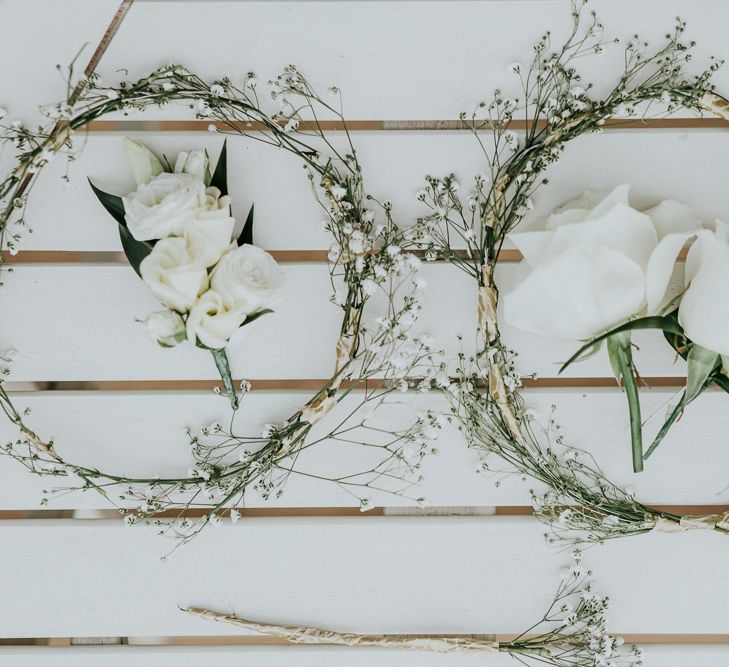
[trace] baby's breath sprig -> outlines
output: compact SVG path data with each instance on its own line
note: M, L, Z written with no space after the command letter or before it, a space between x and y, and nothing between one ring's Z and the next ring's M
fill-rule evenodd
M498 288L493 273L505 239L532 207L532 194L548 181L543 175L546 168L556 162L569 142L585 133L600 132L607 121L618 116L660 116L682 109L708 111L727 117L728 102L714 92L711 77L721 63L713 58L702 72L692 75L686 69L694 43L684 41L685 23L679 18L660 46L653 48L635 34L624 46L624 68L613 87L601 97L594 95L594 85L584 82L575 65L580 58L601 53L609 44L619 41L605 38L603 26L584 0L574 0L570 35L560 47L553 49L549 31L535 44L531 63L511 65L522 89L523 98L509 98L497 89L490 103L481 102L472 114L460 117L481 144L487 161L488 173L477 176L465 197L454 174L427 178L426 187L416 196L429 210L408 232L425 249L426 259L445 258L474 278L477 285L479 349L471 358L461 354L458 380L444 391L469 445L483 454L485 470L494 456L505 462L509 470L547 486L548 494L532 492L535 513L550 526L549 541L570 543L593 542L655 530L678 531L699 528L729 533L729 514L692 517L665 512L638 502L633 496L608 480L590 454L566 445L556 422L551 417L546 427L539 427L525 406L513 353L503 344L497 318ZM513 128L518 118L524 127L519 135Z
M198 433L188 432L192 464L186 476L139 478L104 471L67 460L53 442L44 440L27 424L28 413L15 407L13 398L0 382L0 407L19 430L19 437L1 450L35 474L64 480L65 487L49 489L44 502L58 492L96 489L119 508L128 524L151 523L185 543L209 524L218 525L225 516L236 522L247 491L256 491L264 498L279 497L292 473L331 481L358 499L363 510L371 508L373 492L389 492L411 498L411 488L421 480L420 465L440 428L440 417L429 412L417 417L412 425L393 430L375 424L370 414L374 408L391 401L398 390L407 390L414 376L421 387L429 384L442 372L443 362L427 339L413 335L420 308L419 299L424 283L417 278L418 260L410 251L415 246L394 223L389 205L380 205L364 191L362 170L347 129L343 151L323 132L320 115L337 118L346 128L341 110L316 93L295 67L289 66L270 84L272 100L279 110L267 112L258 96L258 80L251 72L240 86L225 78L209 83L177 64L161 68L138 80L109 87L93 74L66 101L43 108L50 125L31 130L16 122L4 127L0 141L11 143L17 151L17 165L0 185L0 240L13 252L20 237L9 230L21 222L27 199L39 171L59 152L73 158L74 137L95 120L113 112L127 113L176 102L190 105L199 119L210 120L210 131L247 137L289 152L302 161L327 219L325 226L334 239L329 255L334 301L343 313L336 349L334 375L303 407L282 423L267 426L255 435L239 434L232 417L229 426L214 425ZM372 455L365 469L328 477L299 468L301 453L327 440L366 447ZM384 296L386 314L369 327L362 318L366 303L375 293ZM346 398L350 409L324 433L314 427ZM192 519L190 509L204 512L201 519ZM244 397L250 385L242 386Z

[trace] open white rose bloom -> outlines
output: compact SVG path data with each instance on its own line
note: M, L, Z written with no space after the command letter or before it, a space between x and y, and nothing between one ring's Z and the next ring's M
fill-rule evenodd
M590 339L635 316L658 313L677 295L668 289L678 254L686 242L700 230L700 223L689 207L672 200L667 200L648 210L639 211L629 205L629 185L621 185L605 196L587 192L549 216L544 230L510 234L509 238L522 253L531 271L524 281L503 298L505 322L520 329L570 340Z

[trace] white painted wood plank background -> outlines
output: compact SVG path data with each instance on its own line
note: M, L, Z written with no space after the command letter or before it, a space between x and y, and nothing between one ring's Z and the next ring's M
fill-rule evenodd
M582 137L569 146L562 159L548 170L549 185L541 188L535 197L535 208L524 226L538 225L541 217L586 189L606 190L622 183L632 184L631 199L634 206L648 207L665 198L675 198L692 206L706 223L729 216L729 198L721 184L729 172L724 157L729 149L729 133L725 130L618 130ZM88 176L107 191L123 194L135 188L122 146L123 133L94 133L77 143L84 148L69 167L70 183L60 182L68 166L60 157L41 174L29 203L26 219L35 232L24 238L21 250L121 250L116 227L94 196L86 180ZM255 201L255 242L270 250L328 249L331 237L321 229L322 211L312 195L310 184L297 157L244 138L231 136L228 143L228 179L235 210L243 211L242 201ZM485 159L476 139L468 132L352 132L364 174L366 190L380 200L392 201L395 220L405 227L429 211L415 195L425 185L425 175L443 176L454 171L467 193L474 176L485 171ZM127 133L133 137L172 159L181 149L206 148L216 160L223 138L205 133ZM331 133L331 140L341 147L342 133Z
M75 380L216 379L216 369L207 353L187 344L163 351L149 339L144 326L135 321L162 307L151 292L128 265L19 265L7 279L7 289L0 297L3 313L13 325L0 331L0 349L15 348L20 352L10 379L17 381ZM327 267L322 264L286 264L283 299L273 313L244 329L230 342L229 351L234 376L253 378L329 378L333 364L333 352L341 324L341 310L330 302L332 290ZM450 360L462 349L468 353L476 350L476 281L449 264L424 264L419 275L428 282L421 300L423 310L414 331L429 333L434 337L436 348L446 350ZM580 345L502 326L505 343L519 353L518 366L524 374L536 373L540 377L557 377L560 364L576 351ZM684 373L684 364L663 341L661 332L642 332L634 337L641 349L635 358L643 376L677 376ZM568 368L564 375L575 377L613 377L606 354L602 353ZM529 270L524 263L503 263L496 274L502 292L509 292ZM365 320L372 324L375 318L386 313L386 303L374 300L365 307Z
M563 555L544 546L541 525L531 518L363 518L250 519L206 534L163 564L157 558L172 545L147 528L124 529L118 521L0 521L1 586L0 637L201 635L238 634L239 630L182 616L177 603L210 606L279 621L298 621L362 631L517 632L538 615L554 589ZM506 66L528 53L531 43L549 26L557 41L568 25L566 1L454 1L421 2L136 2L100 69L113 82L118 67L129 67L131 77L178 59L205 76L241 76L253 68L263 81L293 61L322 89L334 82L343 89L348 119L454 119L497 86L514 86ZM1 297L0 351L11 345L21 351L11 380L211 379L216 376L208 356L192 350L158 351L135 320L158 306L128 266L19 266ZM624 396L612 390L528 390L527 399L544 419L552 402L570 442L590 448L612 479L634 486L640 498L655 503L710 504L726 502L726 396L709 392L694 403L640 476L630 474ZM611 630L634 633L723 633L729 608L725 536L706 534L649 536L619 541L588 551L589 564L612 599ZM226 412L224 401L206 392L36 392L18 398L34 408L33 423L68 455L141 473L188 469L183 426L204 424ZM670 195L695 206L706 221L729 216L724 180L727 131L651 131L619 131L581 139L572 146L537 197L533 219L584 190L632 182L634 203L644 207ZM58 100L66 88L53 66L69 62L83 42L97 43L118 0L31 3L8 0L0 4L0 63L0 101L12 118L37 119L36 104ZM236 375L262 379L327 377L330 372L339 311L331 305L325 266L289 264L288 300L231 349ZM56 163L39 182L27 217L36 231L25 243L26 250L117 250L114 226L95 201L84 180L89 175L108 187L130 185L120 146L121 133L93 135L71 171L72 184L63 192L57 179L63 165ZM36 665L132 664L129 657L154 666L198 664L322 665L471 665L476 660L395 652L247 647L64 649L0 648L0 665ZM324 249L329 244L300 166L294 158L239 139L231 142L230 186L236 202L256 200L256 240L267 249ZM465 133L376 132L355 134L369 192L393 201L398 220L409 224L421 211L414 197L425 174L455 171L463 183L484 167L475 140ZM689 21L689 38L699 39L699 54L724 55L729 13L719 0L603 1L595 2L611 34L661 36L679 13ZM425 462L422 492L431 506L525 505L531 484L510 478L495 490L492 478L472 474L479 462L452 430L444 432L438 457ZM453 353L456 333L465 334L468 350L474 322L473 288L465 277L445 265L428 265L422 273L429 283L421 326ZM574 346L505 329L506 341L519 352L522 370L550 378ZM645 650L647 667L712 667L729 662L728 647L651 646ZM35 509L45 483L0 457L0 509ZM248 498L248 506L331 507L352 505L351 499L331 486L295 479L278 504ZM252 425L287 416L307 393L277 391L251 394L244 419ZM216 155L221 138L206 134L134 134L163 153L203 145ZM670 354L644 337L638 361L643 375L681 375ZM321 448L305 458L311 467L359 465L360 454ZM590 63L584 72L602 88L615 77L618 51ZM574 376L609 377L607 360L600 356L569 371ZM96 495L66 496L52 508L104 508ZM673 391L643 391L647 414L661 408ZM501 267L499 281L507 291L526 268L512 263ZM138 118L190 117L177 107ZM729 90L729 73L718 75L719 92ZM417 401L437 407L440 398L431 394ZM14 434L1 423L0 443Z
M99 636L244 634L238 629L182 614L176 605L210 607L268 621L301 622L348 631L406 633L519 633L531 619L538 619L560 581L558 574L568 555L544 544L542 524L529 517L439 518L341 518L257 519L212 530L163 562L158 559L171 544L159 538L154 528L126 528L113 521L8 521L0 533L3 564L0 581L6 602L23 600L3 616L3 634L10 636ZM601 591L611 595L610 629L626 633L724 633L729 612L729 571L726 566L726 537L701 531L681 536L658 534L613 541L586 554L586 565L593 569ZM20 573L33 573L33 587Z
M239 667L242 663L262 667L369 667L374 664L382 664L394 667L481 667L484 663L492 667L509 667L515 664L509 656L501 655L486 658L475 655L442 655L383 649L354 649L307 647L219 647L212 648L194 647L149 647L125 646L102 648L48 648L42 647L0 648L0 665L11 667L27 667L42 664L51 667L96 667L100 662L109 667L125 667L130 664L143 664L150 667L188 667L203 664L213 664L219 667ZM693 667L716 667L725 663L729 657L729 649L721 646L678 647L673 646L644 646L643 650L645 667L685 667L688 660Z
M513 61L524 60L544 30L551 29L555 42L565 36L570 26L566 0L432 1L418 5L408 0L389 2L347 1L336 5L329 2L140 2L134 7L109 50L100 71L111 81L117 79L116 68L127 67L131 77L145 75L154 67L180 60L204 77L228 76L240 78L253 68L263 82L275 76L287 64L295 62L321 91L334 83L346 92L346 114L353 119L455 119L462 110L470 110L495 87L503 87L506 93L518 86L507 68ZM66 92L54 66L70 62L84 42L96 45L117 5L116 0L95 1L93 12L85 0L27 5L21 0L3 3L3 23L14 26L0 48L1 62L12 62L15 53L29 43L40 45L28 54L22 68L7 68L3 76L4 89L25 91L6 101L20 116L35 112L35 100L55 101ZM687 39L698 39L697 55L721 54L723 36L729 29L729 17L721 0L650 0L638 3L627 0L602 0L595 2L609 34L628 38L636 31L656 42L673 26L674 17L679 14L690 24ZM601 88L615 79L623 56L618 48L587 64ZM729 72L719 74L717 83L729 89Z
M634 488L639 499L656 504L725 504L729 501L726 433L729 426L725 395L713 391L702 395L669 434L640 475L634 475L630 466L627 408L624 396L613 390L532 390L526 392L527 403L545 424L554 403L559 406L554 415L571 444L591 451L610 479ZM208 392L63 392L19 394L18 406L33 408L32 421L42 436L54 436L57 448L67 459L117 472L143 476L185 473L192 464L183 427L208 424L227 415L226 401ZM425 496L427 505L437 507L530 505L529 490L540 486L515 476L474 474L479 465L478 453L467 449L453 426L446 426L436 444L440 454L425 458L422 471L425 478L411 496ZM357 506L356 499L327 482L292 476L281 499L264 501L252 491L246 498L247 507L326 507ZM43 489L63 485L63 480L38 478L23 471L15 461L0 456L0 509L38 508ZM264 423L275 422L292 414L309 395L305 392L252 392L237 422L239 433L258 433ZM367 470L368 454L360 447L338 443L323 443L304 452L298 462L299 470L326 474ZM398 394L395 398L406 403L382 410L373 424L392 427L405 424L421 408L447 409L440 397L431 394L412 399ZM94 492L58 496L49 504L50 509L109 508L109 503ZM642 393L645 416L661 407L674 393L659 390ZM316 428L323 433L345 415L349 400ZM389 494L372 496L377 505L394 506L411 502ZM13 426L4 421L0 423L0 443L15 438ZM665 410L661 410L645 436L656 432ZM502 469L497 459L491 460L495 468Z

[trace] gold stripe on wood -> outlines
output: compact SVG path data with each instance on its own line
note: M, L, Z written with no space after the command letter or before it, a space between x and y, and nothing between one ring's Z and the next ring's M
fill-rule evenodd
M200 120L97 120L88 125L87 130L94 133L137 132L208 132L211 125L215 126L219 131L230 131L233 127L237 130L252 132L266 131L265 126L259 123L236 123L228 124L220 121ZM345 122L332 121L319 121L318 125L311 121L304 121L298 127L303 131L310 131L318 129L329 132L344 131L356 132L379 131L471 131L471 127L459 120L351 120ZM712 129L729 127L729 122L723 119L711 117L693 117L687 118L626 119L616 118L607 120L603 127L607 130L697 129ZM508 127L515 130L523 130L531 126L531 121L513 120ZM491 131L490 124L485 123L481 126L484 131ZM545 122L539 121L536 126L543 129Z
M36 392L73 391L129 392L134 391L208 391L221 385L218 380L98 380L76 381L6 381L3 386L9 393ZM591 389L618 387L614 377L556 377L554 378L523 378L523 386L528 389L577 388ZM250 379L253 391L317 391L326 385L327 379ZM641 386L645 388L679 388L685 385L686 377L641 377ZM379 382L371 379L366 386L373 389L379 387ZM342 387L351 387L359 384L354 381L344 381Z
M129 263L122 251L105 251L31 250L19 252L14 256L6 251L2 253L2 260L9 265L14 264L62 264L66 263L75 264L125 264ZM327 263L328 250L269 250L268 252L280 263ZM498 261L509 263L519 262L523 260L523 255L517 249L502 249L499 254ZM688 250L687 246L679 252L678 260L685 260ZM467 257L466 251L460 250L455 253L462 257ZM438 260L439 264L445 260ZM421 255L424 253L415 253Z
M122 645L133 647L194 646L205 647L234 646L248 647L265 646L292 646L286 640L268 635L254 636L191 636L138 636L122 637L114 644L90 644L86 641L80 642L82 638L60 637L16 638L0 639L0 646L24 646L65 647L94 646L95 651L101 656L105 647ZM722 645L729 644L729 634L709 633L644 634L626 633L616 631L611 634L622 637L627 644L648 645ZM498 642L508 642L514 639L515 635L503 634L488 635ZM303 651L312 650L316 646L303 644L296 647ZM456 637L467 635L451 634L443 636ZM527 638L533 635L528 634L520 636Z

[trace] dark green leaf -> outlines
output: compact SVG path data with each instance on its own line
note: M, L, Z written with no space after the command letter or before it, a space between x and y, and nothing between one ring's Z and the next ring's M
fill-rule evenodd
M244 244L253 244L253 228L254 210L254 206L252 203L249 212L240 235L237 240L238 247Z
M121 197L104 192L95 186L92 181L88 179L91 187L96 196L107 211L120 225L126 225L123 201Z
M210 184L212 186L218 188L223 196L228 194L227 177L227 138L224 142L219 158L211 179Z
M679 335L683 335L683 330L675 318L668 316L649 316L630 321L592 339L585 344L562 365L559 372L563 372L567 367L580 358L583 353L589 350L596 344L616 334L628 331L647 329L656 329L661 330L665 333L673 333Z
M269 314L275 312L271 309L265 309L258 311L247 317L245 321L242 326L248 325L256 320L260 317L264 315Z
M658 433L647 451L645 452L644 459L647 459L655 450L662 441L672 426L683 413L685 402L686 393L684 392L681 397L680 401L678 403L667 417Z
M140 266L142 262L151 252L153 247L150 243L143 241L139 241L133 237L131 233L126 226L122 224L118 224L119 232L124 252L130 264L137 274L141 277Z
M126 226L123 202L122 198L102 191L99 189L89 180L92 189L104 207L118 223L118 228L121 241L124 252L130 264L137 274L141 276L139 266L144 259L152 250L152 244L135 239Z

